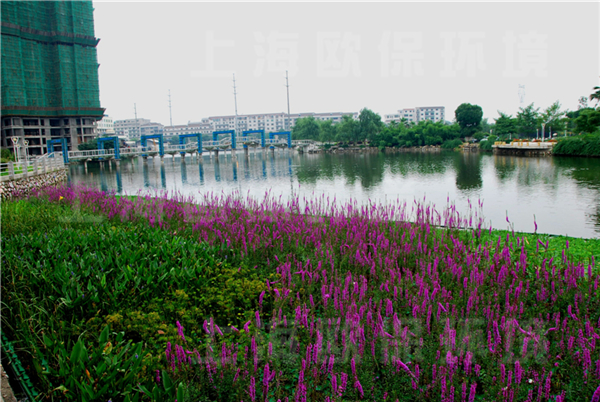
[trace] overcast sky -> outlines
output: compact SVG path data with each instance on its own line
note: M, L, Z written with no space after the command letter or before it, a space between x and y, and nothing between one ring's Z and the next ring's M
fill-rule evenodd
M95 35L99 38L98 55L101 105L113 119L134 118L134 102L139 116L169 126L169 89L171 94L173 124L184 124L204 117L235 114L232 75L236 77L238 114L287 112L285 70L289 71L290 113L319 112L357 112L367 107L382 115L417 106L446 106L446 120L453 120L456 107L465 102L480 105L490 121L498 116L497 110L515 115L520 105L519 84L525 87L524 103L544 108L558 99L566 109L577 109L579 96L588 96L599 82L600 68L600 8L598 3L274 3L138 2L130 3L94 1Z

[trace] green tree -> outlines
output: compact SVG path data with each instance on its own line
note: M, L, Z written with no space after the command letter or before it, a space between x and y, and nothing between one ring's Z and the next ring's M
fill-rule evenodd
M335 140L336 132L336 127L334 124L331 120L325 120L320 122L320 141L325 142L332 142Z
M78 145L78 150L82 151L87 150L97 150L98 148L98 142L97 138L94 138L94 139ZM114 141L109 141L104 143L104 149L113 149L114 147Z
M355 121L352 116L348 115L343 115L342 120L337 126L336 140L340 142L358 141L360 130L359 122Z
M375 145L377 141L377 137L384 125L381 120L381 116L367 108L363 108L360 112L359 116L360 132L360 139L363 140L365 139Z
M580 111L579 116L575 119L576 131L580 133L592 133L600 128L600 110L588 108Z
M516 118L517 120L517 125L518 133L524 135L531 137L535 136L536 130L539 126L540 121L540 117L539 108L535 108L533 103L524 108L520 108Z
M480 125L482 119L483 113L482 108L477 105L472 105L468 103L463 103L456 109L455 113L455 117L457 122L460 126L462 130L462 136L468 136L473 134L477 129Z
M320 134L320 127L318 121L313 118L315 117L309 116L297 120L292 130L292 138L295 140L300 140L304 139L311 140L319 140Z
M558 100L551 105L542 113L541 118L548 128L549 133L551 129L555 131L564 131L564 125L563 116L565 115L565 111L560 110L561 106Z
M490 124L488 121L488 118L483 118L480 125L479 130L485 134L489 134L491 129L492 131L494 128L494 124Z
M517 119L513 118L512 116L499 111L498 110L499 116L495 121L493 133L499 136L502 136L517 133L518 129L517 128Z

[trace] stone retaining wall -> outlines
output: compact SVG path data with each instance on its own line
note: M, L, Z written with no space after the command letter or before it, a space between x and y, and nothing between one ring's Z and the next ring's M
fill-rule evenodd
M29 195L34 189L43 187L60 185L66 181L67 177L67 169L62 169L56 171L29 177L6 181L0 183L0 196L2 200L11 198L20 195Z

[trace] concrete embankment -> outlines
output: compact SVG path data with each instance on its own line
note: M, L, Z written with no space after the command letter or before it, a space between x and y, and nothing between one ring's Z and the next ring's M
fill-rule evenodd
M0 182L0 196L2 200L8 199L20 195L28 195L35 189L51 186L55 186L64 183L67 178L67 169L62 169L56 171L18 179Z

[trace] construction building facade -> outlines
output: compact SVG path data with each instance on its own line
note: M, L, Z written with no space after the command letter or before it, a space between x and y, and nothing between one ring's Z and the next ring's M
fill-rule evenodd
M70 150L77 150L77 145L95 137L95 122L103 118L104 110L100 105L98 77L97 45L99 41L94 35L93 6L91 1L1 1L1 85L1 147L13 150L13 139L18 139L20 157L41 155L47 152L46 142L64 137ZM24 147L25 141L28 145L26 153Z

